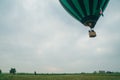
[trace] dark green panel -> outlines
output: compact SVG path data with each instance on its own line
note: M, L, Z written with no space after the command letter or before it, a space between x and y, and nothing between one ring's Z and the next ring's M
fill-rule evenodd
M79 18L83 18L82 17L79 11L76 6L77 5L73 3L73 0L67 0L68 3L71 7L74 12L76 12L77 16L79 16Z
M94 14L93 13L93 4L94 0L88 0L89 2L89 3L90 15Z
M89 2L88 0L83 0L84 2L85 7L87 14L87 15L91 15L90 14Z
M97 6L98 4L98 0L94 0L93 5L93 11L92 15L96 13Z
M107 0L102 0L100 4L100 8L103 8L104 5Z
M75 1L72 0L73 3L79 12L82 18L85 17L85 16L82 10L80 5L79 4L78 0L73 0Z
M102 8L103 12L107 6L107 5L109 2L109 0L106 0Z
M82 11L86 17L87 15L88 17L87 12L85 5L86 6L84 3L84 0L78 0L80 6L81 6ZM73 1L74 1L75 0L73 0Z

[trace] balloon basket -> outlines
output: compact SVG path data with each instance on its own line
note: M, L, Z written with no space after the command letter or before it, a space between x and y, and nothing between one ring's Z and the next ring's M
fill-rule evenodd
M89 30L89 37L92 38L96 37L96 32L93 30Z

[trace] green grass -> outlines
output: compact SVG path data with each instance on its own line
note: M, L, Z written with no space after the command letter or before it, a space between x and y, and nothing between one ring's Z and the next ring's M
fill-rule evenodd
M0 76L0 80L120 80L120 74L83 74L69 75L65 74L67 75L53 75L55 74L51 75L27 75L23 74L25 75L19 75L21 74L17 75L19 74L15 75L5 74L1 74Z

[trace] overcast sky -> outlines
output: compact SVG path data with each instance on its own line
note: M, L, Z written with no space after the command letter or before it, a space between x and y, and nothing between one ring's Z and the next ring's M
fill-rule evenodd
M10 68L15 67L18 73L19 72L32 72L36 71L40 73L53 72L91 72L101 70L112 71L116 71L114 72L120 71L120 8L120 0L110 0L110 2L104 13L104 17L101 17L97 23L95 30L97 33L97 37L92 39L88 37L88 28L83 26L83 25L68 14L63 8L60 4L58 0L0 0L0 68L4 72L9 72Z

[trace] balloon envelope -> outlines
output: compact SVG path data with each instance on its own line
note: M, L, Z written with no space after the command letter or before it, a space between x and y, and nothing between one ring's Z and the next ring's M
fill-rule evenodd
M106 8L109 1L110 0L59 0L62 5L68 13L69 13L76 19L86 26L89 26L90 28L94 28L96 23L101 15L103 15L103 13L105 9Z

